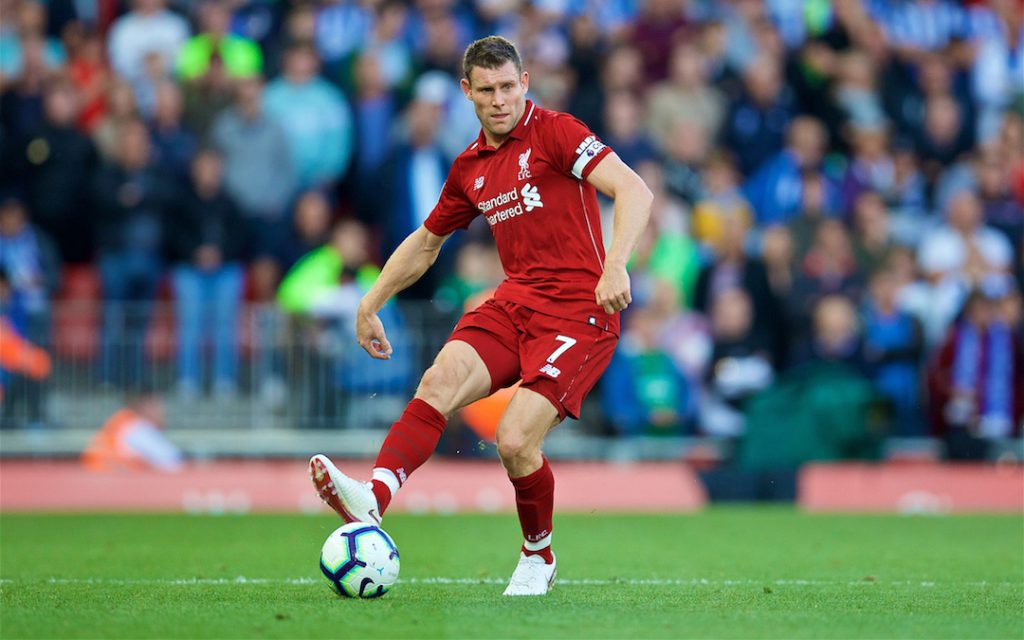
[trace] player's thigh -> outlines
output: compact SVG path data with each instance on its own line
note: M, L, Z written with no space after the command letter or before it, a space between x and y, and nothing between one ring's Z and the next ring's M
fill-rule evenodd
M549 398L532 390L520 387L515 393L498 424L496 437L499 453L502 458L512 457L522 453L539 450L548 431L561 421L561 416Z
M449 337L449 342L462 342L468 344L476 353L485 365L491 384L487 394L512 385L520 379L519 344L523 336L513 319L509 305L497 302L492 299L485 302L463 316Z
M460 340L451 340L445 344L421 379L415 396L431 405L446 416L458 409L490 394L491 380L486 363L471 345Z

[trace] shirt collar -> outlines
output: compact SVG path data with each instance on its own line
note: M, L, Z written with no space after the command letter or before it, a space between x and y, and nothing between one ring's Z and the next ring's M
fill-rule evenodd
M530 100L526 100L523 115L510 133L508 137L518 140L524 139L526 135L526 128L532 123L535 118L535 104ZM478 155L487 152L493 152L497 150L494 147L487 144L483 129L481 128L475 145L475 149Z

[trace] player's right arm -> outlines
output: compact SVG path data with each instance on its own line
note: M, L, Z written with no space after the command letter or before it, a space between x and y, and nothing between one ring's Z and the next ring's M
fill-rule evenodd
M404 240L387 260L378 279L361 300L357 313L356 333L358 342L372 357L379 359L389 359L392 351L381 322L377 314L386 302L393 296L419 280L435 261L444 242L451 235L439 236L421 226Z

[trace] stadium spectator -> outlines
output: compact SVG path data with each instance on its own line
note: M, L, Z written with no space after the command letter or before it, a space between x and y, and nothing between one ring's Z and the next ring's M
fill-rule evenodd
M642 163L656 160L656 150L643 127L642 118L642 105L638 97L628 92L620 91L608 95L605 104L605 120L606 126L604 140L613 147L626 164L634 168L639 167Z
M891 215L893 236L896 241L906 246L916 246L926 228L931 225L930 212L926 196L927 186L925 179L920 169L919 162L911 144L902 140L897 140L892 143L893 175L892 187L882 194Z
M681 120L675 124L669 137L664 146L665 156L662 163L665 187L670 195L692 207L707 197L704 181L703 169L709 153L707 134L696 122Z
M215 56L210 61L203 75L183 84L184 102L184 110L183 121L186 127L194 132L204 141L208 138L211 127L217 116L231 105L235 97L235 83L239 80L229 76L223 60Z
M843 118L843 122L855 130L877 130L884 126L887 117L884 110L882 98L877 86L877 79L871 58L863 52L855 50L845 54L837 61L838 69L833 99Z
M741 173L746 176L751 176L763 162L778 152L783 145L790 122L795 114L794 101L789 89L783 84L778 62L769 58L758 58L745 69L743 75L744 92L742 96L732 102L723 124L722 141L729 151L737 158Z
M847 296L835 293L826 295L817 300L811 312L811 335L796 345L798 350L793 363L841 363L858 372L864 372L863 343L854 302Z
M777 307L768 279L764 264L758 259L748 254L745 244L749 226L742 215L735 214L724 219L722 235L715 247L715 259L701 271L697 281L694 297L694 308L702 313L710 314L719 295L733 289L742 289L750 297L756 331L764 331L766 336L774 336L776 329Z
M653 140L660 144L665 144L677 121L681 119L693 120L699 124L709 139L716 139L720 125L725 115L726 102L720 90L707 83L707 62L703 53L697 44L683 39L674 45L670 60L670 74L668 79L651 87L648 101L647 126Z
M360 423L367 426L381 422L382 426L389 420L388 412L407 390L412 374L411 349L373 371L367 371L359 358L362 352L351 347L355 334L355 312L362 295L377 279L381 270L369 261L369 236L364 226L353 220L343 220L334 225L330 233L329 241L301 257L283 278L277 296L280 307L297 318L297 327L313 347L306 377L309 388L309 401L316 410L307 412L317 418L304 426L325 427L351 423L358 413L351 404L345 407L342 398L357 393L364 397L381 396L377 406L361 405ZM382 311L389 320L395 322L396 337L403 346L408 343L403 316L392 302ZM373 410L373 419L367 412Z
M172 248L175 263L172 274L178 335L177 370L178 393L192 399L201 392L204 377L203 370L202 345L208 340L213 349L212 387L214 395L231 398L237 392L238 332L244 275L241 262L247 241L245 226L234 202L225 191L223 184L223 166L220 156L212 150L202 150L192 159L190 187L177 204L168 225L168 243Z
M21 131L11 166L5 167L4 172L11 171L13 182L26 189L27 202L33 222L53 238L63 259L70 262L81 262L89 259L92 252L90 202L82 196L88 192L88 180L96 165L96 152L91 142L75 128L78 109L78 103L73 87L65 81L55 81L47 86L44 95L44 122L37 128Z
M45 343L48 339L52 297L56 293L60 280L60 258L56 246L48 234L31 221L24 202L14 190L0 195L0 265L6 276L7 284L25 315L23 327L32 340Z
M967 9L970 19L971 40L976 50L971 71L971 89L980 111L977 121L977 136L980 141L987 142L998 136L1002 114L1014 98L1024 94L1024 39L1020 35L1024 26L1024 10L1012 0L997 0L989 2L974 4Z
M197 150L197 142L193 133L182 125L183 105L181 92L177 84L171 80L164 80L156 87L153 112L150 127L150 133L153 152L153 162L161 171L179 180L185 180L188 175L191 161Z
M807 117L793 119L786 129L786 148L770 157L759 159L758 169L743 186L744 192L756 212L758 224L765 225L784 223L799 213L804 200L804 187L807 175L818 172L827 146L826 132L819 121ZM835 187L830 180L822 176L824 192L822 205L833 202Z
M786 226L792 234L798 259L802 260L810 249L821 223L825 220L837 216L834 207L834 198L829 198L836 192L828 190L831 185L817 170L807 170L802 172L799 183L800 201L795 214L786 222Z
M460 67L462 52L473 36L473 19L467 7L459 7L445 0L431 6L430 2L420 4L417 11L410 14L406 37L411 40L418 69L422 72L437 71L452 73Z
M22 62L19 75L10 79L4 78L3 92L0 96L0 123L5 131L16 137L20 134L40 128L44 122L44 93L51 73L46 67L42 42L38 40L30 40L22 43ZM11 142L6 142L4 146L9 146ZM11 153L12 149L7 149L7 153Z
M874 192L869 191L861 194L853 204L853 244L859 272L869 276L887 264L895 247L890 231L889 214L882 199Z
M759 59L756 38L756 26L766 15L763 3L752 0L736 0L722 7L721 15L725 29L726 49L726 59L730 67L737 72L743 73Z
M920 404L921 389L918 383L918 373L924 346L921 325L911 314L897 308L898 281L896 276L889 268L875 271L871 277L864 307L863 321L864 325L864 358L868 374L877 389L888 401L891 407L890 434L897 436L912 437L926 434Z
M774 378L770 338L757 328L751 298L742 289L734 288L724 291L715 298L710 314L711 333L713 338L713 350L706 370L705 391L700 406L702 431L710 435L725 437L737 437L743 434L745 427L744 404L751 395L769 386Z
M917 64L931 52L940 51L963 36L964 15L962 8L951 0L910 0L902 3L877 3L873 5L875 19L880 22L888 43L899 60L907 64Z
M749 204L739 189L737 169L726 153L719 152L711 155L704 167L704 195L694 206L692 218L692 230L694 238L712 247L718 243L723 232L723 221L732 216L737 216L749 226L753 226L753 213Z
M852 153L840 188L841 196L840 208L844 211L852 214L857 200L865 191L872 191L881 194L892 194L895 190L895 163L889 151L887 128L880 121L877 125L853 126L849 129L851 141Z
M813 309L823 297L843 294L857 300L864 285L864 278L858 268L849 233L843 224L835 219L824 219L817 227L813 237L813 242L801 260L792 294L796 307L802 317L808 317Z
M784 369L789 363L791 337L790 332L795 325L800 313L795 304L794 288L797 277L797 264L792 233L785 227L778 225L764 229L761 235L761 258L764 264L769 287L774 305L773 332L771 343L773 365L777 371Z
M632 273L635 298L640 302L654 297L658 281L667 283L675 289L675 300L690 304L702 263L699 248L688 232L688 222L684 206L666 192L662 170L658 163L647 163L638 167L638 172L643 178L654 196L651 213L651 221L641 238L630 264ZM613 225L612 212L608 206L602 212L602 228L610 230Z
M604 121L604 103L607 95L620 90L643 92L643 60L637 48L623 43L617 43L608 50L603 57L598 82L589 81L585 78L577 78L578 86L570 100L569 107L572 113L582 120L594 123L594 130L601 135L607 130L607 125Z
M641 308L630 314L627 327L622 339L622 347L617 350L602 379L602 405L605 416L618 436L667 435L679 435L687 430L695 401L695 390L691 388L684 374L659 344L660 319L653 316L649 310Z
M1007 155L996 149L981 150L974 164L979 198L981 202L984 224L1004 233L1013 246L1016 255L1020 255L1024 247L1024 198L1015 198L1011 191L1010 178L1010 168L1007 164Z
M915 312L922 320L930 344L934 344L943 333L961 305L967 291L978 283L985 274L1009 271L1013 259L1012 246L1003 234L983 224L981 204L974 192L964 191L952 199L948 209L946 223L932 230L921 239L918 252L919 266L928 282L917 291L917 299L911 303Z
M6 386L8 399L3 402L4 417L8 422L17 415L29 426L38 427L44 423L44 375L41 368L44 356L47 371L49 367L49 358L38 351L36 345L44 348L51 344L52 299L60 281L60 263L55 245L47 234L30 222L27 210L18 195L13 192L0 196L0 269L4 274L8 305L4 315L5 326L0 331L25 340L24 349L11 347L22 354L14 359L25 359L22 366L2 367L16 373Z
M276 240L269 255L274 259L279 272L289 271L300 258L328 241L333 218L332 205L324 193L316 189L302 192L297 198L290 218L291 228Z
M19 420L16 410L20 399L26 395L24 389L39 388L43 381L50 375L52 364L48 353L24 337L23 329L17 325L23 310L11 287L6 270L0 264L0 429L6 429L25 425L18 422L27 422L27 426L38 427L39 417L25 421ZM27 412L31 415L32 409L31 395ZM6 389L13 383L14 387L13 393Z
M34 0L25 0L16 4L10 2L4 7L16 14L0 33L0 76L7 78L17 78L23 73L27 56L38 55L43 68L49 71L59 70L66 60L65 51L60 42L54 38L47 36L47 7L45 2ZM12 17L8 15L5 19L6 23Z
M934 180L938 180L944 167L956 161L973 146L973 130L970 117L950 95L935 95L928 98L925 104L924 122L917 135L918 150L922 159L924 172Z
M264 107L268 116L276 120L285 130L298 183L301 188L307 188L331 185L344 175L352 153L353 137L352 117L348 103L341 92L318 76L319 62L315 51L309 44L299 43L290 46L285 55L283 73L281 77L269 83L264 94Z
M356 95L353 106L357 144L354 152L355 173L358 183L362 185L372 182L388 155L393 145L392 130L398 109L398 101L384 73L383 67L384 61L374 52L366 52L359 56L355 64ZM367 188L368 194L360 194L360 200L374 197L373 188ZM439 100L445 100L443 94Z
M165 0L132 0L132 9L114 22L109 33L108 46L109 61L114 71L133 85L137 92L155 68L168 75L172 72L178 55L190 34L186 20L167 8Z
M103 289L104 311L100 381L110 384L120 384L137 379L143 370L145 337L162 272L163 225L174 196L173 184L153 165L148 131L141 121L125 123L119 129L119 153L115 162L102 167L94 177L93 194L96 203L98 264Z
M81 107L78 114L77 126L80 131L88 135L92 134L103 118L106 107L106 92L112 78L104 62L103 41L98 33L88 29L78 22L73 22L64 31L64 39L69 58L67 68L68 78L75 87Z
M120 78L114 77L106 91L105 102L105 110L103 116L92 133L93 140L102 159L107 162L115 162L118 154L121 127L127 124L136 122L141 117L131 84Z
M1021 420L1024 413L1024 368L1020 344L1010 324L1013 298L1016 294L1013 281L1006 276L988 276L968 297L959 319L950 330L929 367L928 380L932 424L935 434L945 437L949 456L954 459L986 457L988 440L1019 436Z
M82 464L91 471L102 472L129 470L154 469L167 472L179 472L183 466L183 454L163 433L166 422L166 407L162 398L150 389L128 393L124 406L108 418L90 440L81 456Z
M382 255L390 255L408 234L420 227L433 208L445 180L450 161L439 145L438 135L442 122L442 106L444 98L438 90L444 88L429 81L421 81L416 86L413 100L403 115L404 134L377 175L373 210L384 222ZM410 297L428 299L438 286L440 275L440 270L428 274L403 294ZM452 257L451 252L445 252L441 258L447 265Z
M289 15L286 29L292 42L307 41L314 41L318 55L329 66L355 55L365 47L369 36L373 31L376 16L371 6L356 2L325 3L322 7L299 6Z
M488 297L504 277L497 251L493 244L477 241L465 242L457 251L452 273L444 276L433 298L434 302L444 309L450 311L460 311L473 308L479 304L481 294Z
M235 105L219 115L212 127L211 139L222 155L224 170L224 184L226 192L237 204L248 228L247 235L251 241L251 256L259 258L272 253L274 246L289 227L288 206L296 188L286 135L282 125L265 114L262 103L263 81L257 77L240 79L237 83Z
M178 76L186 81L195 80L205 75L209 69L212 59L217 58L222 61L227 75L233 78L240 78L258 76L262 71L262 52L255 42L230 32L231 8L224 0L202 0L197 9L198 15L199 33L187 40L178 53L175 63Z

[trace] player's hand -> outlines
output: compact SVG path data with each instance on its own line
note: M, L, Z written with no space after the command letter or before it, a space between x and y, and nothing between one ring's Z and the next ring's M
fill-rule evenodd
M392 352L391 346L386 336L382 323L376 314L369 314L357 313L356 334L358 343L371 357L384 360L390 359Z
M595 291L596 303L602 307L606 313L611 314L626 309L631 302L630 279L625 267L618 267L610 268L606 266L605 270L599 281Z

